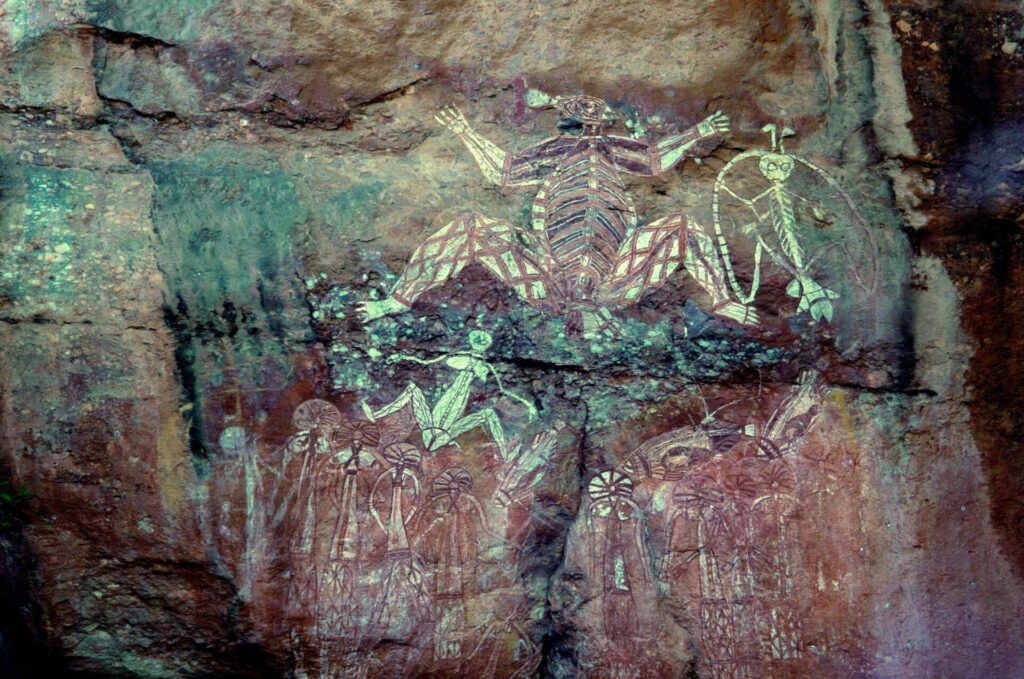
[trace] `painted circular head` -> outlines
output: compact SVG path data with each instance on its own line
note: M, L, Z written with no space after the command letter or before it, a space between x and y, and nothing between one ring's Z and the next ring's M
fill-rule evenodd
M246 430L241 427L233 426L225 429L221 434L219 438L219 443L223 451L229 455L238 455L243 449L246 442Z
M685 478L677 483L672 490L673 502L683 506L713 506L723 502L724 496L716 479L708 474L699 473Z
M469 345L475 352L482 352L487 350L492 345L493 340L490 334L485 331L479 330L474 330L469 333L468 340Z
M783 154L769 153L762 156L759 163L759 168L764 177L772 181L784 181L790 177L794 167L794 161L793 157Z
M450 468L445 470L435 478L432 485L432 489L435 496L452 495L468 492L472 490L474 483L472 476L465 469L459 468Z
M793 491L796 486L796 479L791 469L784 459L778 459L770 462L760 470L760 478L762 489L771 493L789 493Z
M382 452L383 457L389 462L396 466L400 464L406 466L418 466L422 459L422 454L416 446L406 442L390 443Z
M296 409L293 415L293 425L299 430L325 429L331 427L335 427L341 424L342 420L341 414L335 406L328 402L320 399L311 399L300 404Z
M725 475L722 486L729 495L736 499L750 501L757 497L760 490L759 485L759 480L755 474L750 473L750 470L740 468Z
M598 124L604 120L609 109L605 101L598 98L585 95L559 98L557 105L560 112L567 117L577 120L583 123Z
M340 448L352 447L358 449L365 447L374 447L379 443L380 435L378 426L374 423L367 420L346 420L333 431L332 442Z
M588 493L594 502L599 502L617 499L631 499L634 485L632 479L622 472L615 470L601 472L588 483Z

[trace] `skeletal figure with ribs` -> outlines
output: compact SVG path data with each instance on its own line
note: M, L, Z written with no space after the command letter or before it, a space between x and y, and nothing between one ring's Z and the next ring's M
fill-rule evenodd
M586 95L554 99L562 115L578 123L580 134L561 134L512 155L476 133L459 110L451 107L440 112L435 119L462 139L488 180L501 187L540 186L533 203L531 229L519 229L511 223L471 212L463 214L426 239L414 253L387 299L366 301L360 306L365 321L408 310L421 295L458 275L470 262L478 262L531 306L565 319L567 335L574 336L615 327L610 310L627 307L660 286L681 263L709 295L714 313L751 326L757 322L753 309L730 299L728 285L712 239L694 220L681 213L641 225L621 175L656 176L692 154L697 143L729 131L728 118L719 112L683 132L654 143L606 134L605 127L611 112L605 101Z

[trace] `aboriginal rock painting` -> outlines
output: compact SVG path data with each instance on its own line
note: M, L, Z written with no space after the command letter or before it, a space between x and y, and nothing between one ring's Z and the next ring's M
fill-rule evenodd
M838 292L828 287L836 269L846 270L865 295L874 295L878 288L878 269L871 231L855 208L852 200L827 173L812 161L785 152L784 139L795 134L790 128L769 124L762 130L771 136L771 149L747 151L732 158L721 170L714 185L712 210L717 242L732 293L742 304L751 304L758 294L763 255L789 276L786 293L796 299L796 312L808 312L813 319L831 321ZM737 281L729 243L736 239L743 239L753 244L751 281L747 289ZM863 239L851 238L839 232L823 237L825 230L816 226L828 224L832 207L846 208ZM793 173L802 167L812 181L806 197L792 187ZM760 176L753 181L743 171L745 164L755 165ZM828 191L827 200L816 200L814 189ZM828 241L815 244L811 251L809 241ZM866 251L857 250L859 242Z
M615 324L609 310L634 304L641 296L661 286L681 264L710 296L713 311L742 323L755 323L753 311L730 298L725 276L711 237L690 216L679 214L641 223L622 178L623 174L651 176L668 171L703 140L718 139L729 130L728 118L719 112L682 133L651 143L605 133L604 126L608 105L593 97L579 96L558 101L560 112L582 124L581 134L557 136L512 155L476 133L457 109L446 109L437 116L438 122L460 137L489 181L501 187L538 186L529 230L469 211L430 236L415 252L387 299L365 303L362 310L367 320L407 310L420 295L459 274L470 262L477 262L529 304L548 313L564 316L568 335L608 328Z
M842 609L856 605L839 587L827 555L837 542L852 541L858 528L856 513L838 520L848 508L834 498L844 483L842 467L856 458L850 447L823 449L817 429L835 421L838 412L813 372L786 392L723 403L727 416L713 416L644 441L611 469L595 474L588 483L584 508L587 521L577 523L576 548L569 562L592 574L593 606L600 608L599 628L591 631L592 646L583 662L595 676L635 677L668 675L677 670L656 642L669 614L656 606L659 599L678 605L699 650L699 676L716 678L802 676L841 638L848 644L851 631L836 625L824 629L807 621L814 605ZM838 519L825 536L816 521L827 517ZM822 552L806 547L817 540Z
M827 386L823 364L804 360L768 385L748 379L697 388L693 374L672 374L643 397L666 414L654 424L635 425L636 409L618 408L611 389L586 402L578 385L591 381L584 351L596 337L614 346L635 309L679 271L702 297L695 302L715 332L757 348L769 316L805 329L841 324L881 289L878 249L870 226L825 165L785 150L795 133L785 126L767 125L768 147L725 155L702 214L639 215L626 178L659 176L686 159L706 155L730 133L730 121L722 112L657 139L610 134L614 107L592 96L547 98L569 125L562 134L511 153L482 137L456 108L443 108L435 120L463 142L488 182L504 189L533 186L532 203L522 224L467 211L418 242L399 275L385 276L385 295L338 293L358 321L344 329L350 360L329 379L295 383L247 422L240 404L219 431L220 453L206 490L207 538L235 583L255 634L276 636L296 677L439 675L525 677L548 671L542 651L553 630L577 641L570 652L576 672L595 677L698 676L718 678L789 676L826 667L836 647L849 659L860 642L840 618L855 620L858 605L838 564L857 542L858 447L853 441L846 397ZM558 342L581 346L564 379L545 374L563 365L509 361L509 333L499 318L432 321L417 320L418 300L431 290L452 290L468 268L480 269L558 329ZM798 346L765 350L749 369L800 356ZM714 367L721 344L697 337L698 359ZM341 325L321 323L319 332L340 343ZM519 344L541 345L550 338L519 335ZM546 549L554 556L545 566L535 560ZM689 648L667 639L691 638Z
M299 675L332 677L350 664L350 659L389 640L413 640L400 649L401 663L427 663L455 672L466 660L491 669L489 676L529 676L539 664L538 634L525 628L531 624L530 602L517 574L520 552L530 527L516 507L527 503L565 426L559 421L523 440L489 441L469 457L446 431L446 444L431 437L445 420L432 420L429 429L422 428L410 400L392 413L376 412L372 421L356 406L347 415L326 399L310 399L299 404L292 413L291 433L280 446L263 444L240 426L225 430L221 442L236 460L236 449L244 447L245 496L238 509L243 530L233 538L245 545L234 568L249 601L278 596L287 615L282 628ZM358 662L365 670L384 660L371 654ZM515 612L509 620L499 621L490 614L499 609Z

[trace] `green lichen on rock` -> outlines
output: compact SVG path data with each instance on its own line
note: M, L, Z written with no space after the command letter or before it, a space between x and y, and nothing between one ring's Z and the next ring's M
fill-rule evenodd
M308 217L308 211L297 201L293 182L266 154L246 153L223 149L205 152L194 158L154 162L146 165L155 183L153 222L161 245L159 257L173 304L183 302L198 322L223 326L222 313L226 301L236 307L241 322L283 339L304 330L292 244L292 232Z

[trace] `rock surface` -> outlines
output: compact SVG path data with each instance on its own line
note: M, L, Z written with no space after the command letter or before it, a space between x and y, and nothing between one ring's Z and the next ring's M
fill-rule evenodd
M1024 675L1024 502L1022 354L1024 134L1024 19L1019 2L847 0L661 3L479 3L40 0L9 2L0 12L0 475L1 667L6 675L215 676L894 677ZM555 274L539 276L547 301L527 300L492 272L544 259L549 232L529 228L539 187L494 186L435 113L454 104L478 133L512 153L579 130L552 97L584 93L607 101L617 144L657 144L724 110L732 123L666 171L622 175L642 226L664 217L690 234L639 271L650 289L599 314L618 269L598 275L584 309ZM408 283L417 248L451 222L472 226L519 260L473 262L412 301L412 309L364 323L358 310ZM713 279L735 300L727 263L743 293L759 280L753 326L723 316ZM778 187L785 186L796 230L779 230ZM707 268L682 254L700 252L699 233L709 233ZM551 171L535 157L522 172ZM441 247L427 261L459 256Z

